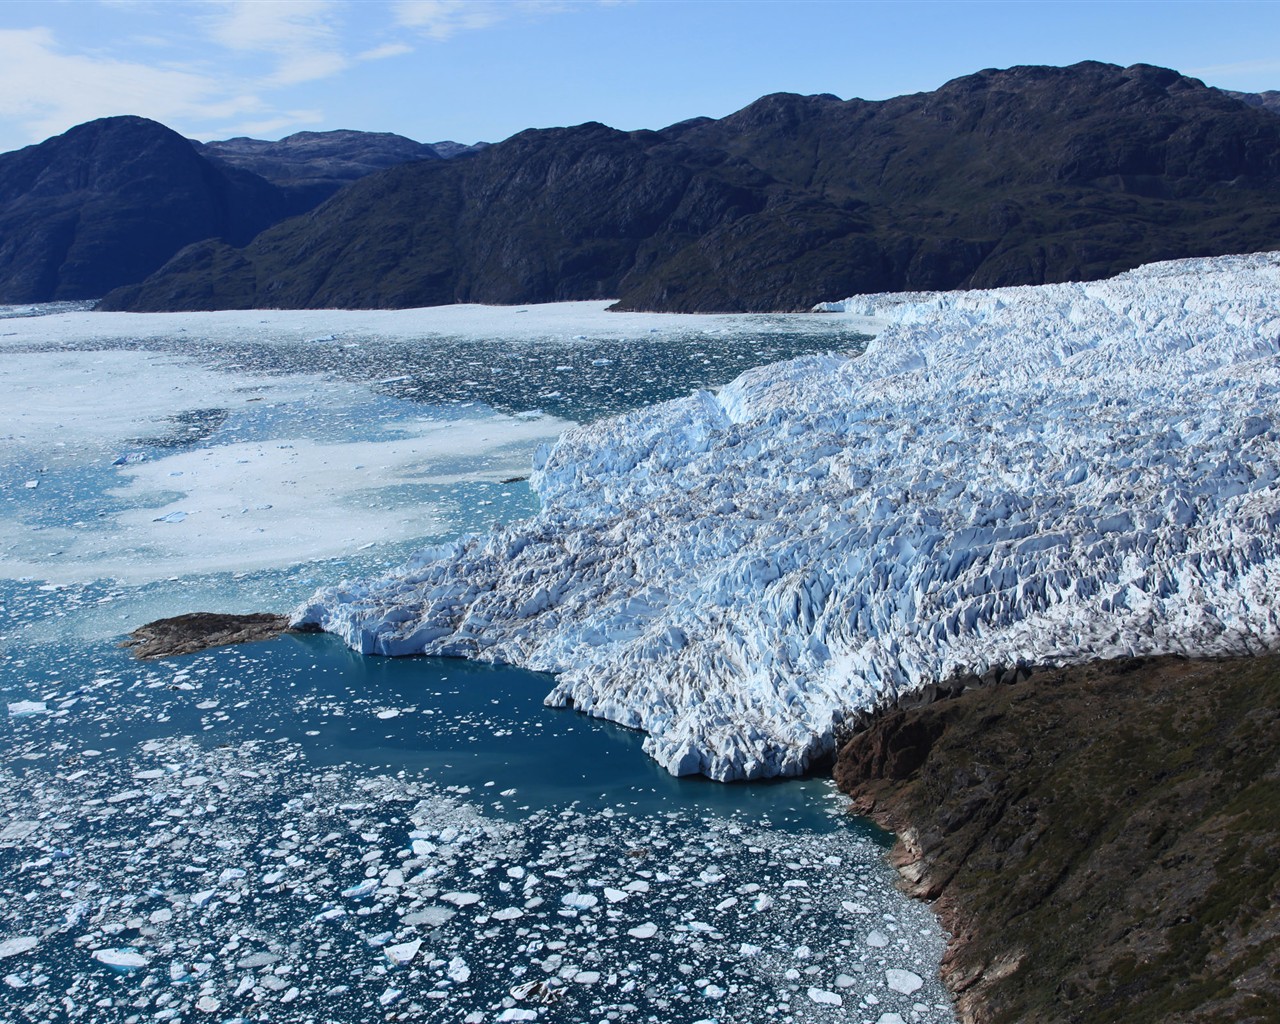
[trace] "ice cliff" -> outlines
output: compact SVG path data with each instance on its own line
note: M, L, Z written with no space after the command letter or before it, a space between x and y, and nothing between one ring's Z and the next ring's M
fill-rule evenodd
M543 510L528 521L428 551L382 579L323 590L295 614L295 623L321 626L364 653L465 655L559 673L548 701L646 731L645 748L669 770L726 780L801 773L832 745L855 713L934 682L1003 666L1158 652L1221 654L1280 647L1276 603L1280 574L1280 253L1155 264L1103 282L940 294L863 296L823 308L880 318L884 326L863 357L808 357L751 370L726 387L571 430L537 459L533 479Z

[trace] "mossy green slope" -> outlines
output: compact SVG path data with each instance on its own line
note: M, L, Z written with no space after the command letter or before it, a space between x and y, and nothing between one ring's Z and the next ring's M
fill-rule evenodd
M842 749L835 775L858 807L900 833L894 856L909 892L938 901L953 938L943 969L964 1020L996 1024L1064 1022L1242 1024L1280 1021L1280 657L1231 660L1138 659L1035 672L1026 683L975 690L926 707L889 713Z

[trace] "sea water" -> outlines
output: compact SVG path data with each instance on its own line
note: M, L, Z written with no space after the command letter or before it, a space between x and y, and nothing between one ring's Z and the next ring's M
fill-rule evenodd
M638 733L542 704L549 678L461 660L360 658L327 636L305 635L144 663L117 645L127 631L151 619L193 610L286 611L318 585L392 566L419 545L528 514L536 502L524 481L533 449L568 424L725 382L750 364L862 344L839 319L815 317L628 318L619 329L595 309L571 308L531 329L512 311L476 311L481 327L432 321L430 310L375 324L338 315L343 331L314 335L314 314L207 314L155 329L151 320L93 319L63 306L44 316L28 308L0 329L0 385L9 413L0 428L0 637L0 749L0 1011L10 1020L569 1021L952 1020L935 974L942 939L928 911L895 893L882 833L850 817L827 779L732 787L666 775L641 753Z

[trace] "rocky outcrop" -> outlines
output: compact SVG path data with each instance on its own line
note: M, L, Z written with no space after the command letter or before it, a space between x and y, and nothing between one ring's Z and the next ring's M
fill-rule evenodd
M267 613L238 614L197 612L157 620L135 629L120 646L130 647L137 658L147 660L191 654L214 647L272 639L289 630L288 617Z
M858 813L869 814L900 837L891 854L907 893L935 901L952 936L942 971L965 1024L1056 1024L1060 1022L1256 1024L1280 1019L1280 858L1280 656L1223 660L1124 659L1065 669L1040 669L1021 685L980 688L930 705L885 714L840 750L834 776Z
M213 300L206 281L234 257L215 245L108 299L103 308L146 310L233 307L399 307L460 302L516 303L612 297L625 309L691 311L803 309L831 296L884 291L963 288L1095 279L1159 259L1256 251L1280 246L1280 119L1175 72L1143 65L1125 68L1090 62L1067 68L1031 67L981 71L926 93L879 102L781 94L768 96L721 120L696 119L658 131L620 132L598 124L524 132L461 161L422 161L366 178L306 217L277 226L235 256L247 270Z

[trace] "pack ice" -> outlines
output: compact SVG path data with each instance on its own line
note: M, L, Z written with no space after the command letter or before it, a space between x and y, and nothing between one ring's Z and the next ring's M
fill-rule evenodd
M321 626L364 653L461 655L558 673L548 704L569 706L646 732L645 749L673 774L701 773L723 780L799 774L829 752L857 713L940 681L1005 667L1147 653L1228 654L1280 647L1274 599L1280 579L1276 526L1280 519L1280 253L1154 264L1103 282L953 293L861 296L821 308L880 320L881 330L862 358L806 357L749 371L727 386L571 430L536 458L533 479L543 507L533 519L428 550L384 578L323 589L295 613L295 623Z

